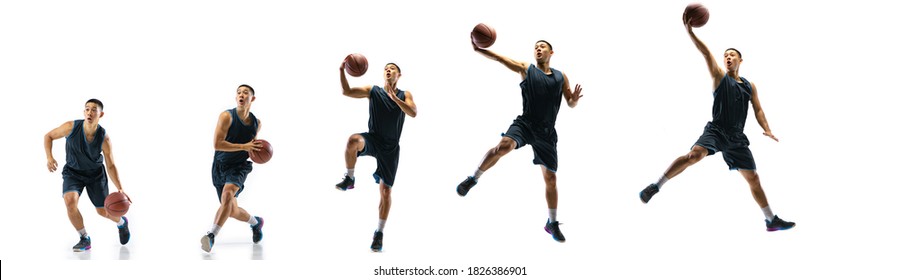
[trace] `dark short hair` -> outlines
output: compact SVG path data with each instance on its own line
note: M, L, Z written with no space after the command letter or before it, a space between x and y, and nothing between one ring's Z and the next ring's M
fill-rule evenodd
M730 50L734 50L739 56L739 58L742 58L742 55L740 51L734 48L729 48L724 52L726 52Z
M103 103L100 100L96 99L92 99L94 98L90 99L84 104L86 105L90 103L92 103L97 104L101 111L102 111L104 107Z
M390 62L385 65L385 66L389 65L393 65L397 68L398 72L398 73L402 73L401 69L400 68L396 63Z
M255 90L250 86L246 84L242 84L237 88L243 87L247 87L251 92L251 94L255 96Z
M547 44L550 50L553 50L552 43L551 45L548 41L544 40L539 40L534 44L537 44L541 42L543 42Z

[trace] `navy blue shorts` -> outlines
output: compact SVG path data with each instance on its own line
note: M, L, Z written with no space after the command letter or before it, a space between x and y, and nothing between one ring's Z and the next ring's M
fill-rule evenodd
M225 164L215 160L214 159L212 167L212 180L217 192L217 198L221 201L222 194L225 184L233 184L239 187L239 189L235 194L235 198L244 190L244 183L248 175L252 170L252 164L249 160L234 164Z
M387 187L392 187L399 165L399 154L400 150L399 143L394 143L387 141L376 135L365 132L359 134L365 139L365 146L363 151L357 153L357 157L362 156L371 156L376 158L377 168L373 174L376 183L381 183L382 179Z
M93 205L98 208L104 207L104 202L109 192L108 189L108 183L105 166L102 166L99 170L87 171L77 170L64 166L62 171L63 181L63 195L67 192L78 192L80 198L80 196L86 187L90 199Z
M730 170L737 170L741 169L752 170L756 169L755 161L749 148L749 140L743 132L737 131L727 131L718 127L710 122L706 126L702 135L694 145L703 147L708 150L708 156L718 152L722 152L724 160L728 165Z
M510 137L516 141L516 150L526 145L531 145L533 150L534 156L533 163L537 165L542 165L551 171L556 172L558 165L557 143L558 139L557 133L554 127L538 125L533 124L521 116L518 116L502 136Z

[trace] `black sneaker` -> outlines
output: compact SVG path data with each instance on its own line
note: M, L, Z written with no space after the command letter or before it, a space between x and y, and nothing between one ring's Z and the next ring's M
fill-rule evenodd
M784 221L776 215L773 219L772 221L766 221L767 231L771 232L774 231L783 230L787 230L793 228L796 224L793 222Z
M559 227L560 223L557 221L551 223L548 218L544 228L547 233L550 233L553 239L559 242L565 242L565 238L561 231Z
M355 179L347 175L345 175L344 179L339 183L335 185L338 190L345 191L349 189L353 189L354 187Z
M380 252L382 249L383 243L382 245L383 236L383 232L377 231L374 234L372 243L370 249L374 252Z
M456 190L459 196L464 197L469 191L469 190L477 184L477 180L474 177L470 176L458 185Z
M208 253L209 252L210 252L214 244L215 235L213 233L209 232L201 238L201 249Z
M262 228L264 224L264 220L260 217L256 216L252 217L256 219L258 223L254 226L250 226L253 234L252 239L254 243L256 243L260 242L263 237Z
M74 246L73 247L73 251L76 252L82 252L91 249L91 240L89 236L82 236L81 238L80 236L80 241Z
M120 218L124 220L124 224L122 226L118 226L117 225L119 234L120 244L124 245L128 243L130 239L130 235L129 224L128 219L123 216Z
M641 201L645 204L648 203L652 196L659 192L659 188L657 184L656 185L655 183L648 186L640 192L640 197Z

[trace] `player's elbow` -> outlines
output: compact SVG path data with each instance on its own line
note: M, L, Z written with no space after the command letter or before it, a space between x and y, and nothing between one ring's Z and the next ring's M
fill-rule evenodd
M224 150L225 146L225 145L224 141L215 141L214 144L214 150L221 151L219 150Z
M415 118L417 115L417 110L413 109L414 110L411 110L408 114L410 117Z

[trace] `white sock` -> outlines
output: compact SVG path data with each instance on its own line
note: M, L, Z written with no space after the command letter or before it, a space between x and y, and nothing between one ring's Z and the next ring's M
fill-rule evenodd
M660 188L670 179L663 175L659 178L659 179L657 183L656 183L658 188Z
M213 224L209 232L212 233L213 233L214 236L217 236L221 227L216 224Z
M549 209L549 218L551 223L557 221L557 209Z
M247 222L251 225L249 226L254 226L258 224L258 219L254 216L251 215L249 220Z
M762 210L767 220L771 222L774 219L774 215L771 209L770 210L770 206L765 206L767 207L762 208Z
M119 221L117 222L117 226L121 226L120 227L124 225L125 223L125 219L124 217L120 217Z
M87 237L88 235L85 228L84 228L77 230L77 231L81 237Z
M385 226L386 220L384 219L379 219L378 224L377 231L382 233Z
M475 171L473 178L474 176L475 180L478 180L480 177L485 171L483 171L479 169L477 169L476 172Z
M355 168L353 169L347 169L347 173L345 174L351 178L355 178L354 174Z

